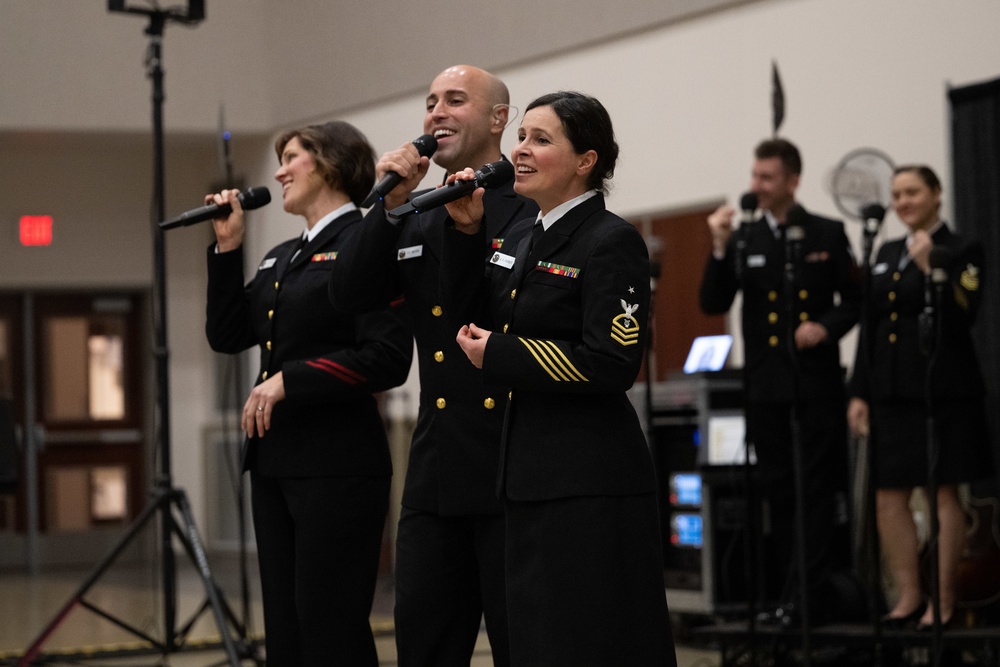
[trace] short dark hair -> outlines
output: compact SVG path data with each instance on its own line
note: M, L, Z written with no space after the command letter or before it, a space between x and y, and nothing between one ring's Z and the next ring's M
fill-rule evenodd
M619 147L616 141L610 116L605 108L596 98L575 91L560 91L538 97L527 106L526 111L539 107L549 106L560 120L564 131L577 154L582 154L593 149L597 155L597 160L587 179L587 187L607 194L607 183L613 176L619 153Z
M802 173L802 162L800 153L796 146L786 139L775 138L765 140L758 144L754 152L755 159L779 158L787 173L799 175Z
M318 125L311 125L285 132L275 141L275 149L280 163L283 149L295 137L313 157L322 176L330 187L344 193L358 206L365 199L374 184L376 153L364 134L352 125L342 121L333 121Z
M909 164L896 167L893 172L893 177L903 173L915 173L932 190L938 192L942 192L942 185L936 173L928 166L921 164Z

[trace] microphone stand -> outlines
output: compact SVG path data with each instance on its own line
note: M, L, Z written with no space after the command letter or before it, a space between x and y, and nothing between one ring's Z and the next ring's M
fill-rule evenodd
M42 659L41 648L78 604L144 641L165 656L183 650L190 630L204 611L211 608L229 667L241 667L236 645L227 626L227 619L241 634L245 629L237 621L213 578L186 493L173 485L171 472L168 355L166 336L166 302L164 238L157 224L165 216L162 104L163 100L162 39L165 25L169 19L192 23L192 19L178 15L172 10L130 8L115 10L148 16L150 22L145 32L150 38L147 64L153 87L154 191L153 218L154 264L154 299L153 304L159 431L159 468L151 500L128 528L122 538L100 562L84 582L33 641L17 662L18 667L27 667ZM85 600L84 596L149 522L159 519L160 555L162 560L163 638L159 639ZM205 590L206 600L186 623L178 628L176 565L172 537L177 538L196 567Z
M242 453L246 443L243 438L238 437L233 439L235 443L234 457L228 460L230 465L236 464L232 471L236 478L236 499L239 570L241 614L243 620L241 638L241 655L248 656L259 666L265 663L258 650L258 643L251 639L252 631L251 625L252 621L248 567L247 522L245 503L246 490L245 477L242 468ZM234 413L238 414L243 404L242 385L244 377L243 354L231 355L233 380L231 397L233 402ZM235 187L236 182L230 151L231 133L223 130L222 141L226 187ZM229 423L224 430L226 445L230 443ZM235 433L241 434L240 424L236 422ZM223 390L223 398L228 393Z
M867 470L867 486L865 492L866 503L865 520L866 553L868 560L869 592L868 599L869 611L873 624L874 666L882 665L882 623L880 609L881 586L880 581L880 549L877 525L877 480L874 465L874 439L871 434L875 426L869 418L869 432L866 438L865 459ZM871 337L871 263L874 240L880 228L883 219L865 216L863 231L862 284L861 320L859 334L860 341L861 361L867 369L870 369L871 353L870 347ZM884 208L881 212L884 217Z
M746 493L744 513L746 532L745 543L746 557L744 563L744 575L747 591L747 642L752 666L757 665L757 621L756 617L757 599L764 589L763 582L757 587L757 552L760 540L757 518L756 503L757 497L754 491L753 469L751 461L751 442L748 430L744 424L744 455L743 470ZM745 226L753 222L753 211L744 211L740 226L735 232L735 244L734 273L739 290L743 292L745 281L746 259L746 231ZM742 372L742 390L744 407L749 403L749 377L744 362Z
M925 284L925 309L921 316L921 332L923 336L923 350L928 359L925 380L925 401L927 432L926 453L928 470L927 487L929 520L928 550L930 561L930 590L932 613L931 652L930 665L939 665L942 655L942 635L943 629L940 606L939 545L938 489L937 472L940 451L934 407L933 390L933 376L938 358L938 352L943 330L941 312L944 284L947 280L945 269L937 267L932 263L932 271Z
M801 609L801 643L803 654L803 664L807 667L811 666L809 596L807 589L807 559L805 535L804 480L801 429L801 381L798 354L794 341L795 321L794 308L798 278L798 268L804 231L800 225L785 225L785 242L786 259L785 268L785 301L787 330L786 339L792 367L793 385L792 407L790 417L795 507L796 568L798 572L799 594Z

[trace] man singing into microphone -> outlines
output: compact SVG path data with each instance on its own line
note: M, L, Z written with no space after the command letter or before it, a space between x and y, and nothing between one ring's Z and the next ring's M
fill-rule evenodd
M801 577L796 574L792 408L797 405L797 422L800 427L804 494L805 577L810 623L820 623L842 614L831 590L831 572L848 561L849 544L834 544L831 538L837 515L837 496L846 489L846 447L845 388L837 341L858 322L861 297L859 275L842 223L807 213L794 201L802 170L799 150L786 139L771 139L757 145L751 176L751 189L764 215L733 232L734 209L723 205L707 219L713 242L699 296L704 312L717 315L728 311L738 290L743 293L742 330L744 339L747 435L757 457L757 489L771 519L769 572L780 573L782 581L769 581L765 595L778 596L781 606L760 618L789 626L798 624Z
M376 167L379 182L391 171L403 178L370 210L352 244L340 253L330 284L330 297L336 308L356 313L377 309L401 298L416 341L420 375L420 400L417 425L411 445L396 546L396 642L400 667L468 667L484 614L495 666L509 666L504 570L504 519L501 502L494 496L502 422L507 398L505 389L483 385L480 371L470 364L454 338L460 324L442 309L438 296L441 244L446 210L442 207L396 220L385 213L405 204L430 167L428 157L421 157L415 144L408 143L383 155ZM426 100L423 130L437 140L434 162L445 169L445 176L468 167L477 168L502 159L501 138L508 121L509 97L505 83L490 73L472 66L460 65L446 69L432 81ZM490 245L483 247L483 257L504 245L506 233L515 221L537 215L537 204L513 193L513 183L487 191L484 200Z

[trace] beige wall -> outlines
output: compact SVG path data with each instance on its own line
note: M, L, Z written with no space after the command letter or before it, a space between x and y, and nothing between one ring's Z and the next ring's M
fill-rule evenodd
M761 0L675 22L660 20L654 27L530 60L525 56L543 44L546 28L561 33L607 18L613 6L634 21L639 2L577 3L590 10L564 11L561 31L547 14L538 20L518 2L502 3L496 30L506 38L502 51L484 36L482 47L454 50L435 39L395 41L378 23L348 14L370 5L293 0L282 3L295 26L278 26L277 4L256 0L207 0L209 20L194 30L170 25L166 39L167 129L174 137L168 148L168 213L198 205L203 191L218 175L214 130L221 99L234 132L233 155L248 184L271 184L275 161L268 138L289 123L338 115L360 126L380 152L420 135L423 89L431 75L456 60L493 63L510 87L514 105L522 109L533 96L559 88L575 88L596 95L610 108L623 150L610 204L627 217L737 198L747 186L752 146L770 131L770 69L772 58L779 64L788 102L783 134L800 144L806 161L800 200L816 212L840 216L824 186L826 175L845 153L860 146L875 146L899 161L925 161L939 170L950 192L947 87L1000 76L1000 4L994 0L965 0L957 5L933 0ZM0 5L0 85L0 221L0 286L77 284L149 285L150 237L146 221L149 199L149 82L143 77L141 20L127 16L108 17L100 4L49 0L10 0ZM170 231L168 243L176 481L187 489L199 513L205 483L200 468L200 429L210 419L211 357L203 337L205 226ZM274 203L255 214L247 250L252 266L270 246L293 235L299 226ZM57 244L50 250L18 248L15 215L50 211L57 215ZM98 67L63 19L112 31L114 68ZM327 42L351 42L363 51L379 40L369 72L352 71L348 86ZM352 86L367 80L366 94L380 94L379 81L392 77L401 62L421 73L390 90L385 102L342 104L337 93L364 99ZM7 19L29 22L42 20L40 6L53 16L25 33L54 35L45 56L27 55L33 39L21 39ZM471 21L434 3L436 21L464 26ZM88 65L69 78L54 72L81 59ZM14 75L35 79L30 89L13 85ZM698 276L673 275L665 266L664 280L699 280ZM79 114L79 124L68 138L65 125ZM344 34L340 21L349 19L357 29ZM899 223L891 220L886 233L899 234ZM859 227L848 225L857 248ZM30 90L15 101L9 91ZM435 168L427 182L442 176Z

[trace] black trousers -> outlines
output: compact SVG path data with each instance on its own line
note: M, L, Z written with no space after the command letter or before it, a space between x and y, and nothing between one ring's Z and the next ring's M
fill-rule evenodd
M806 562L806 590L819 605L829 592L831 572L849 565L850 544L841 543L849 537L847 531L836 530L839 495L847 489L847 453L846 408L843 396L835 394L829 399L802 402L800 406L801 441L803 468ZM750 403L747 410L747 429L758 459L756 467L758 496L768 506L771 530L769 550L770 572L780 573L782 581L767 581L771 593L779 596L782 602L794 600L799 582L796 572L797 554L796 544L794 466L792 447L791 418L792 406L788 403Z
M510 666L504 575L504 553L505 525L503 515L443 516L403 507L398 527L396 551L396 601L394 610L398 661L399 667L468 667L484 615L496 667Z
M377 577L380 548L388 505L390 477L271 478L252 473L252 504L261 579L268 667L377 667L378 661L369 619Z

